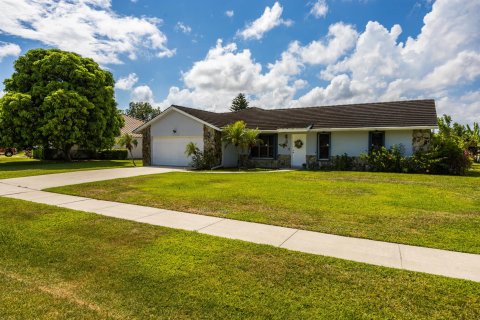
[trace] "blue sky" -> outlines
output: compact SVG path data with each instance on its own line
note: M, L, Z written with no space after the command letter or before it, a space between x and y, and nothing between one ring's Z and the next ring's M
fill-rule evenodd
M120 108L125 108L131 100L146 100L164 108L173 103L217 111L226 111L232 98L239 92L245 92L253 105L266 108L298 107L329 104L426 98L436 98L439 113L450 113L460 122L480 121L480 37L477 18L480 13L480 2L473 0L389 0L337 0L231 1L131 0L115 1L104 0L54 1L0 0L0 79L8 78L13 71L12 62L20 55L34 47L57 47L91 57L113 73L117 81L116 96Z

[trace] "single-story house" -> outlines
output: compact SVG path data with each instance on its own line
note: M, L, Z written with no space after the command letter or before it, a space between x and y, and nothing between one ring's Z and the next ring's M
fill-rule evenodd
M126 133L131 134L135 140L136 139L138 143L136 147L132 150L132 154L134 159L141 159L143 156L142 148L143 142L143 137L141 133L135 133L134 130L140 126L144 125L144 121L126 115L122 115L124 122L124 126L120 130L121 134L119 135L121 136ZM125 148L117 144L112 148L116 149L120 149ZM127 156L130 157L130 154Z
M235 112L218 113L180 106L172 105L155 118L141 125L134 132L143 134L143 159L145 165L172 166L188 166L191 160L185 154L185 147L190 142L194 142L202 150L212 149L218 159L218 164L227 167L237 166L238 152L233 146L221 142L222 127L242 119L249 128L257 128L260 132L259 138L265 142L252 148L248 157L255 165L265 167L298 167L330 161L332 157L345 154L354 157L369 151L372 147L402 145L406 155L411 155L416 151L427 147L430 140L431 130L437 128L437 114L434 100L412 100L391 102L280 109L263 109L255 107Z

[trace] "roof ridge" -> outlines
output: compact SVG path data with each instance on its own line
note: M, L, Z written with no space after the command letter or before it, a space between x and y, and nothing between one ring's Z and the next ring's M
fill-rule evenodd
M272 111L296 110L303 109L324 108L333 107L337 108L338 107L361 106L368 105L378 105L387 104L404 103L409 102L407 103L428 102L435 102L435 99L418 99L414 100L398 100L390 101L374 102L352 103L345 104L327 105L318 106L298 107L287 108L265 109L261 109L267 111L273 110Z
M255 109L263 111L278 111L293 110L306 109L323 108L336 107L334 108L343 107L355 106L374 105L391 104L400 103L407 103L430 102L435 102L435 99L417 99L413 100L396 100L392 101L372 102L352 103L344 104L316 106L284 108L277 108L267 109L254 106L255 107L248 107L248 108L236 111L218 112L205 110L196 108L188 107L177 105L172 105L170 106L184 108L197 111L206 112L218 115L238 114L238 113L247 111L248 110Z
M218 112L210 111L197 108L183 106L177 105L172 104L170 107L181 108L193 110L198 111L211 113L215 114L219 114Z

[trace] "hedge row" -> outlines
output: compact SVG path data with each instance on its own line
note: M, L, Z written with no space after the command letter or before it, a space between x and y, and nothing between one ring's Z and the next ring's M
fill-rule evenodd
M90 150L78 150L72 151L72 159L79 160L126 160L128 157L128 149L111 149L109 150L94 151ZM33 156L35 159L50 160L60 160L64 158L63 151L54 149L35 148L33 151Z

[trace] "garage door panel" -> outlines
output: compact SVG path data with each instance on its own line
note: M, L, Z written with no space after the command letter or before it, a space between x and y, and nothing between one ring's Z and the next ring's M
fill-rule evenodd
M154 137L152 140L152 165L177 166L189 166L191 161L191 157L187 157L185 154L186 145L191 142L196 143L199 148L203 150L203 136L194 136L190 137Z

